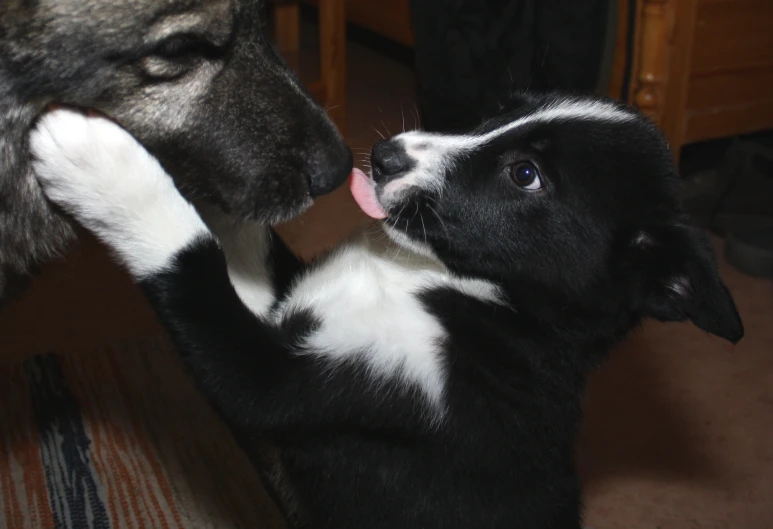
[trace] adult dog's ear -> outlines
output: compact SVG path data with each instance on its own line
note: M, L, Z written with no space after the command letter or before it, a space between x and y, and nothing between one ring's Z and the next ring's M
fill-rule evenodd
M694 227L679 224L667 226L656 226L635 232L629 242L627 252L628 271L635 278L634 295L638 308L645 315L664 321L681 321L690 320L701 329L725 339L735 344L743 337L744 329L731 294L720 277L712 245L706 234Z

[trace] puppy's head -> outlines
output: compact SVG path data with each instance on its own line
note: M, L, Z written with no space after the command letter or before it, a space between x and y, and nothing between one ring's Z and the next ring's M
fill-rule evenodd
M677 173L664 139L652 123L630 109L604 100L553 96L524 97L514 102L515 109L488 121L466 135L454 136L408 132L376 145L371 153L373 186L353 184L353 192L365 211L384 219L388 232L397 242L440 259L450 269L459 274L486 278L505 286L511 296L526 295L532 303L544 302L562 309L573 307L589 314L628 314L630 322L647 315L664 320L691 320L701 328L735 342L744 332L733 302L719 275L708 238L688 224L677 197Z
M28 2L12 0L0 10L3 29L0 84L25 105L34 105L39 112L49 102L95 108L121 124L157 156L188 198L211 200L234 215L275 222L291 217L309 205L314 197L327 193L343 182L351 169L351 155L338 131L278 56L264 32L260 0L86 0L78 3L47 0Z

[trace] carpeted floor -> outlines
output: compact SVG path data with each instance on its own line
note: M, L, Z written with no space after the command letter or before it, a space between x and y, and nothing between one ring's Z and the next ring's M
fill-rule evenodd
M225 428L182 373L175 354L165 340L160 339L107 348L88 356L88 362L77 356L51 353L28 358L22 362L0 370L0 526L9 529L65 528L70 529L146 528L151 529L209 528L214 529L247 528L279 529L285 527L272 503L267 499L259 480Z

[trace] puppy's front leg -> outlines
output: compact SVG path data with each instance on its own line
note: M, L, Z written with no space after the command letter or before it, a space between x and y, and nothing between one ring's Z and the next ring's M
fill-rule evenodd
M295 279L305 269L304 265L287 247L278 234L266 226L253 221L238 220L218 208L202 203L195 205L203 219L218 240L227 260L229 277L240 298L254 314L263 317L267 316L277 299L283 297Z
M155 159L125 131L109 121L66 111L58 111L44 118L31 137L31 147L37 158L35 169L48 197L67 211L111 248L141 286L178 347L184 361L200 388L231 425L266 432L288 432L346 422L368 423L370 428L384 425L379 410L382 398L379 392L369 391L371 382L353 369L334 369L306 351L298 351L297 334L315 327L308 314L300 312L287 322L290 331L254 314L241 300L229 279L226 259L219 244L195 209L178 193L171 180ZM409 412L419 418L413 409L412 399L406 396ZM349 404L343 407L334 404L343 401Z
M217 238L226 257L229 277L242 302L257 316L266 317L274 304L276 297L271 259L272 235L267 227L254 222L237 220L218 209L206 204L198 204L197 208L203 219Z
M73 111L58 110L44 117L31 136L31 148L36 158L34 168L47 196L103 241L142 287L157 313L179 348L185 362L199 384L216 406L236 420L231 410L239 409L244 401L259 399L251 386L270 389L271 384L261 384L262 377L275 375L292 361L285 347L275 341L272 326L254 313L264 313L273 301L268 267L270 234L267 228L250 224L237 230L218 221L232 254L231 271L236 273L236 284L243 288L240 299L232 284L221 247L194 207L183 198L159 163L128 132L106 119L89 117ZM244 246L257 243L253 252ZM252 305L249 311L242 299Z

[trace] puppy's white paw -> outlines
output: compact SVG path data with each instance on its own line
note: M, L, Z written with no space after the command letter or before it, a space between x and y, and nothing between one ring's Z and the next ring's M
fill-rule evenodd
M89 117L71 110L57 110L43 117L31 136L31 150L36 159L33 164L38 177L48 197L90 228L92 222L109 222L114 216L116 207L138 212L172 186L169 176L165 174L158 164L134 138L117 125L103 118Z
M115 123L100 117L91 117L69 110L57 110L43 117L31 136L31 150L35 158L33 165L46 195L111 247L135 276L142 277L164 269L177 253L207 231L195 210L178 192L169 176L155 159L127 132Z

